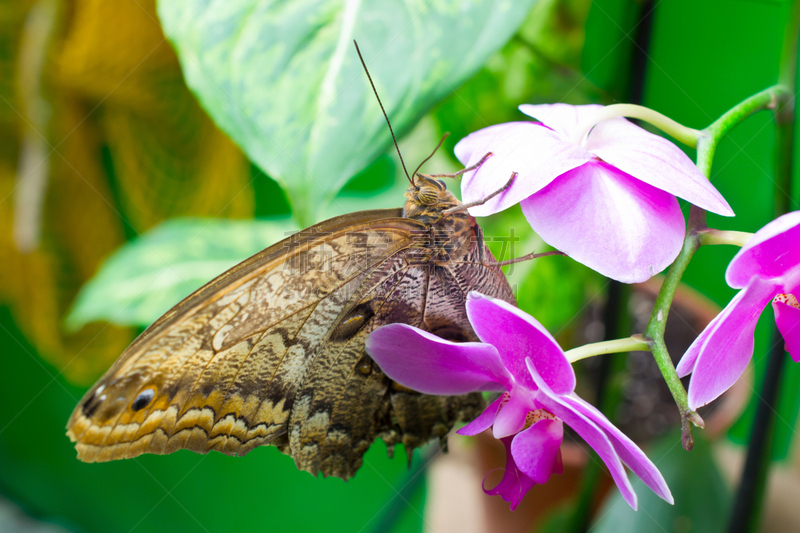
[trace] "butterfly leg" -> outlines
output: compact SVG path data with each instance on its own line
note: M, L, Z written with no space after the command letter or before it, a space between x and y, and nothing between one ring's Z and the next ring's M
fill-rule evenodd
M435 174L425 175L428 177L444 177L455 178L480 167L489 157L493 155L493 152L488 152L475 164L471 166L458 171L451 173Z
M445 210L441 213L445 216L477 206L484 204L496 196L504 192L512 183L518 175L519 173L513 172L509 180L499 189L490 194L486 197L480 200L463 204Z
M532 253L516 258L508 260L496 262L488 263L483 263L489 266L504 266L539 258L542 257L556 255L566 256L567 254L557 250L553 250L545 252L537 253Z

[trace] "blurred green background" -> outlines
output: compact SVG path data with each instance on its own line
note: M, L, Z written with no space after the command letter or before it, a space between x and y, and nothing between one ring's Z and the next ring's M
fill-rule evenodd
M394 531L422 531L427 491L423 472L409 471L402 451L388 460L383 444L373 445L354 480L317 479L296 470L291 459L266 446L241 459L182 451L167 457L148 456L106 464L80 464L63 428L82 393L116 358L141 329L206 280L303 225L344 212L401 205L406 182L346 33L358 40L401 142L406 163L413 167L429 153L445 130L453 134L425 169L446 172L459 168L451 149L463 135L494 123L524 119L515 107L524 102L608 103L630 101L635 54L644 8L653 26L645 53L643 103L687 125L701 129L740 100L776 82L788 2L728 0L689 1L578 0L370 3L355 17L352 2L194 2L138 0L19 0L0 3L0 388L0 495L20 511L0 511L10 530L39 527L23 514L73 531L230 531L235 530L370 531L392 521ZM710 216L710 226L753 232L772 218L775 132L769 112L751 117L720 144L711 178L738 215L733 219ZM522 306L565 340L587 306L602 305L605 281L581 266L538 263L518 266L510 276ZM698 252L683 280L721 306L733 296L722 274L735 249L711 246ZM799 402L800 367L792 365L783 388L773 457L788 456ZM511 226L521 238L516 256L541 247L517 209L481 221L488 236L503 237ZM765 316L757 332L756 367L766 362L771 316ZM674 449L653 459L680 478L684 459ZM728 434L733 442L746 442L752 414L749 410ZM339 60L340 77L326 76ZM502 240L490 243L499 254Z

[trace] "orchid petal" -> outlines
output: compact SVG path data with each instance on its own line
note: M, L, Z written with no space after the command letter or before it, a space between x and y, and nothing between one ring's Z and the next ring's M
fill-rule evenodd
M495 488L486 490L485 485L485 477L483 491L489 495L500 495L503 500L510 503L510 510L515 510L524 496L536 483L530 478L518 469L514 461L511 449L512 438L508 437L501 439L506 449L506 459L507 463L502 480Z
M753 354L754 344L754 330L759 317L764 308L776 292L774 284L754 277L746 288L739 292L698 338L691 345L684 356L687 361L685 365L682 360L679 366L682 374L692 362L692 375L688 392L688 402L691 409L696 409L714 400L734 384L744 371Z
M566 104L556 103L558 104L542 104L538 105L524 104L518 107L521 112L538 120L562 135L564 139L573 142L572 138L578 128L592 121L593 116L602 110L604 106L594 104L577 106Z
M513 390L507 402L501 405L494 420L493 427L493 436L499 439L515 434L524 428L526 419L527 413L534 409L529 395L525 394L514 394Z
M511 445L511 452L518 469L538 484L546 483L555 469L560 452L560 448L563 438L563 423L559 420L543 419L535 422L532 426L516 435L513 439Z
M795 362L800 362L800 309L781 301L776 300L772 303L775 315L776 325L784 340L786 350Z
M611 441L604 431L599 428L593 421L579 410L566 403L562 396L556 395L547 385L538 373L534 365L528 362L528 367L532 377L542 393L538 395L535 401L535 406L546 410L559 418L569 426L591 446L604 462L626 502L636 511L637 505L637 497L628 478L620 458Z
M673 196L632 177L603 162L592 161L561 176L547 187L521 202L523 212L534 230L550 245L564 252L572 258L609 277L627 283L645 281L671 264L681 250L685 233L685 223L677 201Z
M488 152L493 154L476 170L464 174L461 186L463 202L481 201L506 185L514 172L519 174L506 190L480 206L471 207L469 211L473 216L486 216L507 209L546 186L558 176L590 160L592 156L581 147L566 141L554 131L540 124L529 122L514 122L487 127L469 135L456 145L455 154L465 167L477 164Z
M713 327L714 321L720 318L721 313L713 319L693 342L689 349L684 354L681 358L676 367L676 373L681 378L685 377L693 372L696 362L701 350L699 348L708 342L708 338L713 331Z
M621 460L609 438L593 421L579 410L575 410L572 406L564 402L563 396L556 395L547 385L529 359L527 365L532 377L542 394L537 395L534 406L547 410L562 420L578 434L600 457L606 465L623 498L636 511L637 498Z
M563 467L563 461L561 449L559 448L557 456L554 465L552 474L562 475L564 470Z
M468 424L456 431L456 433L466 436L473 436L481 433L491 427L501 404L504 399L504 395L502 395L490 404L490 405L486 407L482 413Z
M551 397L541 394L537 403L560 419L570 427L593 448L607 466L612 477L626 502L636 511L637 505L637 497L628 478L620 458L608 437L596 424L580 411L575 411L571 406L563 404L557 396Z
M656 494L670 504L674 504L674 500L665 480L658 469L637 445L608 420L602 413L593 406L576 395L561 396L562 402L570 407L575 411L579 411L590 419L605 432L623 463L627 466Z
M727 216L735 215L728 203L685 153L673 143L662 137L651 133L621 117L603 121L596 125L586 140L585 146L589 151L620 170L652 186L679 197L708 211Z
M367 337L366 349L369 354L389 377L404 386L426 394L455 395L481 390L504 390L510 387L511 380L494 346L482 343L455 343L444 340L430 333L405 324L391 324L377 329Z
M726 272L726 281L732 288L743 288L753 275L764 279L781 277L788 271L800 264L800 211L795 211L784 215L772 221L757 231L754 235L739 251L730 263Z
M561 395L573 391L576 384L574 372L563 351L553 337L536 319L512 305L502 300L492 298L473 291L468 294L466 305L467 314L474 331L483 342L491 344L497 349L505 367L519 383L530 388L534 385L525 363L525 358L530 358L540 374L552 389Z

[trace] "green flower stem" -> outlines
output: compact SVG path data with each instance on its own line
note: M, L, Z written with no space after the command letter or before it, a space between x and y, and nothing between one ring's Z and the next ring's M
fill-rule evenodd
M681 279L692 257L701 244L730 244L743 245L750 235L739 232L725 232L707 229L706 214L702 209L692 206L683 247L675 261L670 267L656 300L643 339L633 337L584 346L567 352L567 356L571 362L598 354L649 348L653 355L680 411L682 422L682 444L688 451L693 447L692 426L704 427L702 417L689 408L687 393L678 376L664 341L664 333L670 307ZM763 109L779 110L776 116L779 126L792 121L781 117L792 116L794 100L785 85L776 85L753 95L736 105L702 131L695 130L684 126L653 110L633 104L619 104L607 106L587 123L580 126L573 141L580 143L594 126L603 120L618 116L628 116L649 122L680 141L697 149L697 165L706 178L710 178L712 162L718 143L733 127L752 114Z
M743 120L755 112L766 109L776 110L792 98L791 92L783 85L775 85L753 95L739 103L702 131L702 135L697 141L697 165L706 177L710 177L711 163L718 143L726 134Z
M702 428L704 424L702 418L689 408L687 394L678 376L664 341L664 332L670 307L681 279L691 259L703 240L711 241L719 237L721 233L726 233L730 244L737 244L744 236L736 236L734 232L714 232L707 229L705 213L702 209L692 206L683 247L675 261L670 267L663 284L659 292L645 331L645 337L651 341L651 351L680 411L682 420L682 444L687 451L693 447L692 424ZM739 103L702 131L702 135L697 140L697 166L705 176L709 178L714 154L719 141L735 126L744 119L757 111L765 109L776 109L791 99L791 93L782 85L776 85L753 95Z
M735 126L750 115L758 111L766 109L777 109L780 102L785 100L791 96L791 94L784 85L775 85L751 96L741 102L729 110L713 123L702 131L717 142Z
M735 106L702 131L685 126L654 110L643 106L632 104L615 104L604 107L591 117L591 120L579 125L573 138L573 142L580 144L593 127L605 120L620 116L640 119L657 127L680 142L698 150L698 166L708 178L710 174L710 167L717 144L729 131L744 119L755 112L766 109L779 109L784 102L791 101L791 94L784 85L775 85L751 96Z
M687 394L676 372L675 367L669 354L664 339L664 333L670 307L681 278L694 254L700 245L696 229L705 228L705 211L692 205L690 212L689 223L686 237L681 251L669 269L657 296L652 313L645 331L645 337L649 339L652 353L680 411L682 423L682 443L684 448L690 451L693 446L692 424L699 427L705 427L702 418L689 408Z
M752 233L745 232L709 229L698 232L698 236L700 245L733 245L741 247L744 246L753 235Z
M634 337L589 345L566 352L571 362L595 355L635 349L645 349L642 345L648 345L680 411L682 420L682 444L687 451L693 447L692 425L703 427L704 423L701 417L689 408L687 393L678 376L664 341L664 333L670 307L681 279L692 257L701 244L734 244L742 246L751 235L740 232L709 230L706 225L706 214L702 209L692 206L683 247L675 261L670 267L656 300L642 340ZM661 114L645 107L629 104L619 104L607 106L587 123L578 128L574 142L581 142L591 129L602 120L618 116L638 118L653 124L683 143L697 148L697 166L706 177L710 178L712 161L718 144L727 133L744 119L759 110L770 109L776 110L779 127L785 123L790 125L791 121L783 117L792 117L794 100L791 92L783 85L776 85L753 95L736 105L702 131L688 128Z
M592 356L633 351L650 351L650 344L645 338L640 335L634 335L630 337L588 344L567 351L565 354L568 360L572 363Z
M702 135L701 131L684 126L670 118L654 110L643 106L632 104L614 104L603 107L587 124L582 124L576 130L576 134L573 141L579 144L594 126L603 121L612 118L621 116L640 119L657 127L680 142L694 148Z

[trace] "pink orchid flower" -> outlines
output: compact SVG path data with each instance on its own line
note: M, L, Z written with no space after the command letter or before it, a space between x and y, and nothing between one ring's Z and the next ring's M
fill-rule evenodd
M390 378L407 387L428 394L452 395L478 391L497 391L503 393L481 415L457 432L463 435L476 435L491 427L495 437L503 441L508 451L505 474L499 485L486 493L499 494L515 508L532 485L546 483L551 474L561 472L560 446L563 438L563 423L567 424L595 450L605 463L626 501L636 510L637 499L623 467L624 463L662 498L671 503L673 499L660 472L641 450L600 412L575 394L575 374L562 349L537 320L510 304L470 291L466 304L467 315L475 332L483 342L454 343L404 323L380 327L367 338L367 351Z
M677 370L680 377L692 373L688 394L689 407L695 409L714 400L734 384L744 371L754 352L754 330L760 315L770 300L774 309L776 324L785 342L785 347L795 362L800 362L800 305L797 300L800 295L800 210L779 217L760 229L739 251L727 268L726 281L733 288L742 289L696 339L679 362Z
M562 104L520 106L520 111L542 122L514 122L491 126L470 134L456 145L455 154L466 167L476 164L488 153L492 154L478 169L464 175L461 194L465 202L479 201L502 187L516 171L518 175L506 190L484 204L468 209L473 216L487 216L519 203L531 226L547 243L600 273L626 283L641 282L664 269L677 257L684 239L685 223L676 196L711 212L732 217L733 212L726 201L684 153L674 144L619 117L601 121L582 139L574 138L602 107L597 105L574 106Z

